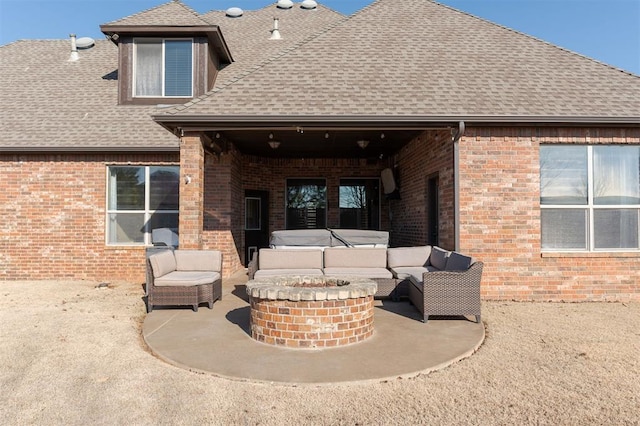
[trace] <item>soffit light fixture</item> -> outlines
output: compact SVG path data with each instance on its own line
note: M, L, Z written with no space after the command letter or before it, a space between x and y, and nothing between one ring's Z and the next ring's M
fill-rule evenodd
M275 150L276 149L278 149L281 143L279 141L275 140L274 141L274 137L273 133L270 133L269 135L269 139L268 143L271 148Z
M359 140L358 139L357 144L360 148L364 149L368 146L369 142L368 140Z

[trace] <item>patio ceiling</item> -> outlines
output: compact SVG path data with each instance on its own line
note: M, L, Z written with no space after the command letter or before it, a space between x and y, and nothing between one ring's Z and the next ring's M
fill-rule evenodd
M263 157L286 158L357 158L378 159L394 155L409 142L425 132L444 134L451 137L459 131L462 123L455 117L395 117L373 116L196 116L177 114L160 114L152 117L155 121L176 135L188 133L204 133L209 140L205 144L205 148L215 151L226 150L230 143L243 154ZM269 143L279 142L276 147Z
M301 126L286 128L276 128L229 130L222 129L207 132L210 138L222 145L226 141L233 143L236 148L244 154L265 157L294 158L377 158L390 156L411 140L418 136L423 131L417 129L401 130L383 129L346 129L324 128L306 128ZM274 142L279 143L276 149Z

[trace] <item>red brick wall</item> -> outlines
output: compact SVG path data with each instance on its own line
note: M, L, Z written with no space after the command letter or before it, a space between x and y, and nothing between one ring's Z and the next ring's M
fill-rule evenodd
M454 222L454 155L452 137L449 131L430 131L424 133L404 147L397 155L397 168L399 176L398 182L400 189L400 200L391 200L392 216L392 245L397 246L425 245L428 241L427 234L427 184L429 177L437 174L439 179L439 245L444 248L453 249L455 245Z
M83 279L106 281L126 280L143 283L144 279L145 252L143 247L107 247L105 242L106 165L122 164L127 165L178 164L179 159L177 153L162 154L78 154L0 154L0 216L2 220L2 229L0 233L0 280Z
M207 155L205 161L204 225L203 232L203 247L223 251L223 276L228 277L243 267L240 255L243 251L242 246L243 237L241 224L242 220L243 192L241 186L241 154L232 149L219 156Z
M617 300L640 299L640 253L586 253L582 254L542 253L540 237L539 145L543 143L606 144L640 144L640 129L468 128L460 143L460 237L461 251L472 254L485 262L482 286L483 297L487 299L548 300Z
M203 249L202 231L204 222L204 160L205 154L199 133L191 133L181 138L180 159L180 195L179 218L179 247L185 249Z
M617 300L640 299L640 253L542 253L540 245L539 174L539 147L540 143L613 144L640 144L640 129L471 128L459 142L460 232L460 249L486 262L481 292L486 299L553 300ZM179 154L5 154L0 156L0 213L4 223L0 238L0 279L75 279L144 281L144 247L108 247L105 243L106 166L112 164L179 164ZM244 189L266 190L270 192L270 230L284 229L285 178L326 177L328 189L328 227L338 227L338 179L348 177L378 177L382 169L397 164L400 177L401 200L382 200L382 229L391 230L391 245L418 245L426 242L426 194L428 177L438 172L440 183L440 245L449 249L455 246L453 146L448 132L427 132L405 146L390 163L386 160L372 163L359 159L272 159L245 157L232 148L219 157L205 154L202 247L224 250L225 277L242 268Z

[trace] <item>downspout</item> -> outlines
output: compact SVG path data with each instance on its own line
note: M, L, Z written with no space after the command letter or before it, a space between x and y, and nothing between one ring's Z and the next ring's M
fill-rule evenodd
M455 250L460 251L460 194L459 171L459 142L465 131L466 127L464 121L460 121L456 132L453 137L454 153L454 228Z

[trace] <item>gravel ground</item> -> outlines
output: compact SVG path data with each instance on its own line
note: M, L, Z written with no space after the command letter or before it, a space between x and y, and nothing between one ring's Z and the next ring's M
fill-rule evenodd
M157 359L145 349L140 330L145 315L142 286L120 283L99 290L93 282L0 282L0 423L7 426L32 424L99 425L219 424L224 425L387 425L391 424L492 425L536 424L561 425L640 425L640 303L544 303L484 302L482 316L487 328L487 339L476 354L443 370L407 380L400 379L370 384L301 387L259 384L228 380L175 368Z

